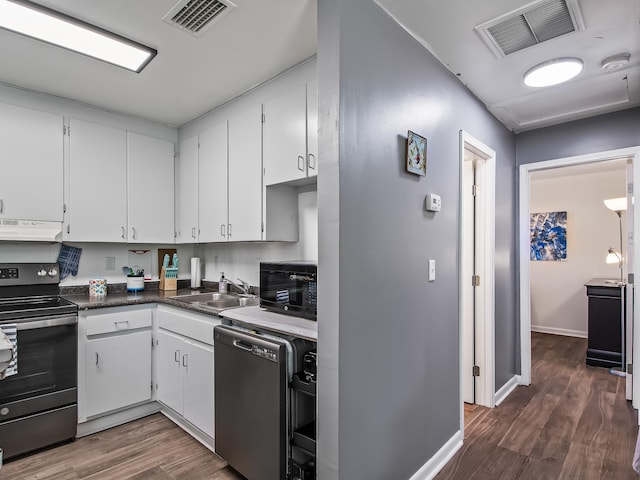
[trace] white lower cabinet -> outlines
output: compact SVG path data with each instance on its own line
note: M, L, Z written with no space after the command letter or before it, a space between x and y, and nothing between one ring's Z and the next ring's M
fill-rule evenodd
M161 305L158 308L158 330L156 346L156 359L157 371L156 384L157 400L212 439L214 435L214 368L213 327L221 323L218 318L206 315L200 315Z
M80 422L150 401L152 397L152 333L153 307L142 308L138 307L118 307L83 311L79 313L79 333L78 406Z

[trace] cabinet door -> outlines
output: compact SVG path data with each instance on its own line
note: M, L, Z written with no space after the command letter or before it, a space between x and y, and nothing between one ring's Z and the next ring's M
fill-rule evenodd
M176 164L176 200L175 217L176 243L193 243L198 241L198 201L199 149L198 145L199 139L197 135L180 142L180 154Z
M317 80L307 83L307 177L317 176L318 144L318 84Z
M261 105L257 105L230 119L228 125L229 152L228 177L229 216L227 233L230 241L252 241L261 240L262 234L262 178Z
M70 123L69 152L69 192L68 239L72 241L93 242L126 242L126 222L127 182L126 159L126 131L71 118Z
M307 117L306 106L306 85L302 85L264 104L265 119L264 124L263 148L264 160L264 177L265 185L271 185L306 177L306 140L307 128L306 121Z
M227 163L227 121L200 133L200 146L198 188L200 242L218 242L227 240L228 206Z
M86 413L88 417L151 400L151 331L139 332L87 341L86 360L86 370L87 404Z
M213 348L185 340L185 351L183 355L184 393L184 417L212 438L214 435L214 361Z
M0 218L31 220L54 221L62 222L63 218L63 116L6 104L0 104L0 192Z
M174 232L174 142L129 132L127 141L128 195L128 218L129 232L128 239L129 243L173 243L175 239Z
M159 330L156 355L157 365L157 399L181 415L183 412L183 396L182 357L184 353L184 343L182 338L163 330Z

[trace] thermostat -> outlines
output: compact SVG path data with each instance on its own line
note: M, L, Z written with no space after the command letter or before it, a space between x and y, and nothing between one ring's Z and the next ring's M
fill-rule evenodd
M428 211L437 212L441 210L441 199L439 195L433 194L429 194L426 196L425 203L425 209Z

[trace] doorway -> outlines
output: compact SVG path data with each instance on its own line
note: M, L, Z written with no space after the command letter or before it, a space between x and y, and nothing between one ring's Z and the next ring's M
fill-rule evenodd
M632 168L632 176L627 174L627 183L630 184L627 195L631 197L633 189L633 182L640 186L640 147L636 147L552 160L520 166L519 185L519 246L520 288L520 358L521 374L518 382L523 385L529 385L531 381L531 277L529 237L530 233L529 217L530 207L531 177L535 172L569 166L585 165L612 160L629 158ZM631 339L633 329L633 335L638 335L638 314L634 311L629 311L626 318L633 320L627 322L627 344L632 344L633 348L627 350L627 364L637 353L637 349L640 344L636 338ZM627 273L632 273L638 271L638 243L635 242L626 249L629 254L625 256ZM629 210L629 220L628 227L629 231L634 231L633 225L639 221L640 209ZM627 305L637 304L639 291L627 287ZM628 379L628 392L627 397L640 398L635 389L640 388L640 382L631 388L632 380L629 374ZM637 409L636 400L633 405Z
M459 317L460 325L460 357L461 429L464 421L464 403L472 403L488 407L495 406L494 314L495 284L495 164L496 156L495 151L464 131L460 131L460 253Z

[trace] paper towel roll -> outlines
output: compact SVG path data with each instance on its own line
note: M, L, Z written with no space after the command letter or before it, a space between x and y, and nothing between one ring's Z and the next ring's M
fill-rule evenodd
M199 257L191 257L191 288L200 288L201 284L201 266Z

